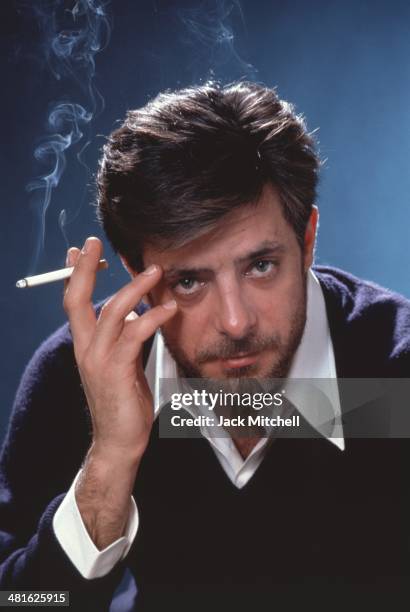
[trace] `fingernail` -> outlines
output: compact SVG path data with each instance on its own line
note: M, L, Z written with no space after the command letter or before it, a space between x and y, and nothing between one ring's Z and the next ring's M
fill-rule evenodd
M171 310L176 308L177 307L177 303L176 300L173 299L161 305L166 309L170 309Z
M141 273L144 275L151 275L157 271L157 266L154 264L152 264L146 269Z
M66 267L69 267L71 262L71 257L70 248L67 252L66 256L66 260L65 263Z

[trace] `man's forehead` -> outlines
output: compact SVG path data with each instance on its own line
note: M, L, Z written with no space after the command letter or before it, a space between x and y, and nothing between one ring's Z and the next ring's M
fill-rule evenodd
M222 218L212 230L198 237L188 241L180 248L157 249L153 246L147 246L144 250L144 260L147 265L151 263L158 263L166 269L182 266L197 267L210 267L220 259L239 259L259 250L271 248L271 250L283 250L293 233L292 229L284 219L279 198L274 190L269 190L264 192L257 204L245 205Z

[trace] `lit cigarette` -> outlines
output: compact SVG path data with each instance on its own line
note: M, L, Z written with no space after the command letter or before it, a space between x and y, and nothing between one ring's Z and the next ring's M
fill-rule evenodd
M24 278L16 282L16 288L25 288L67 279L70 277L75 267L67 267L61 269L37 275ZM108 269L108 262L104 259L100 259L98 266L98 270Z

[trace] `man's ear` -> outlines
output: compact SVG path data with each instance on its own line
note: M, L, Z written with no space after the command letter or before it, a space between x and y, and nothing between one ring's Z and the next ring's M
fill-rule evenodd
M127 261L124 257L120 255L120 257L122 264L128 273L131 277L133 279L139 274L134 270L129 265ZM143 296L142 300L147 304L152 307L152 302L148 294L147 294Z
M318 208L313 204L311 213L306 229L305 233L304 248L304 267L306 272L312 264L314 259L314 254L317 231L318 228L319 214Z

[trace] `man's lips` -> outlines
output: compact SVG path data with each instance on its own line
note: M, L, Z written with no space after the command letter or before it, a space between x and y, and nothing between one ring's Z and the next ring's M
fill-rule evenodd
M247 354L243 353L239 353L235 358L225 359L221 359L221 362L225 368L238 368L250 365L256 362L260 353L249 353Z

